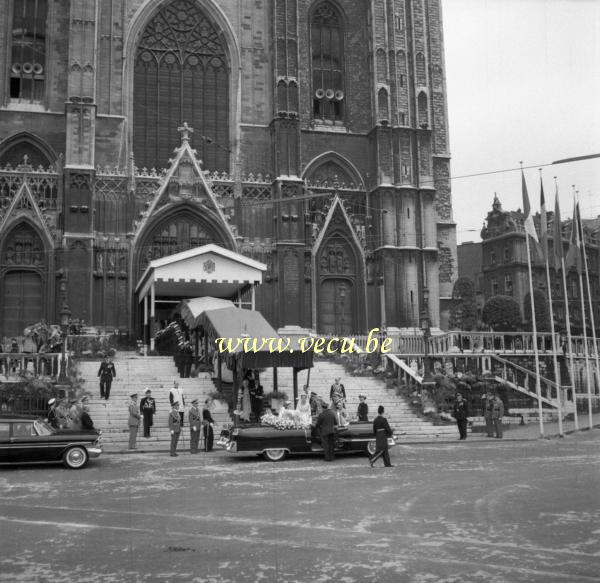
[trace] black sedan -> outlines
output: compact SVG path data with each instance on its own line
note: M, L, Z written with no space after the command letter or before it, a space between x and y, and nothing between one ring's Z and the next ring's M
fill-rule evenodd
M76 469L84 467L90 458L98 457L102 452L100 432L94 430L88 431L56 430L41 419L29 416L17 415L0 415L0 464L10 464L48 462L62 462L67 468Z
M227 451L233 453L259 454L269 461L280 461L286 458L289 454L300 453L322 453L323 449L321 445L320 437L313 427L304 429L279 429L273 426L253 424L222 431L220 438L216 443ZM363 452L371 456L375 451L375 437L372 423L352 423L337 430L335 445L335 452ZM387 439L390 447L395 444L395 436Z

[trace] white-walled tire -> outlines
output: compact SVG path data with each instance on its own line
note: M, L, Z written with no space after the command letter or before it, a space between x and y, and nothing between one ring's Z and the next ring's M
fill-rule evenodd
M376 442L375 440L372 440L368 441L365 447L365 452L368 456L372 456L375 454L376 450Z
M79 446L75 446L68 449L63 455L63 462L66 467L70 469L79 469L85 466L88 460L88 456L87 452L84 447Z
M287 450L283 449L268 449L263 452L264 459L268 461L275 462L284 460L287 456Z

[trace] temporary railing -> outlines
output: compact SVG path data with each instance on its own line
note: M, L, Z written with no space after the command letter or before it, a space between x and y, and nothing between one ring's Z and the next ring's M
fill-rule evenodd
M0 375L4 375L6 379L18 377L27 370L37 376L42 376L49 377L53 380L57 380L60 373L60 367L61 353L0 353Z

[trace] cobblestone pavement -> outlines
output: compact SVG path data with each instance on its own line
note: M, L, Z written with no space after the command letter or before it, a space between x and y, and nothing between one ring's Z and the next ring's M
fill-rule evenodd
M553 440L471 440L440 444L403 444L392 449L393 468L371 468L362 455L340 456L330 465L318 457L296 457L277 464L220 452L192 455L182 450L176 459L158 452L135 455L105 455L82 470L70 471L57 466L29 466L0 469L0 582L194 582L198 583L363 582L578 582L597 581L600 570L600 430L595 429Z

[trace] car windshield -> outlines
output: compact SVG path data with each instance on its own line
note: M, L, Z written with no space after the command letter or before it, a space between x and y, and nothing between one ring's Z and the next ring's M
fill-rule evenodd
M40 420L36 420L35 422L34 420L34 427L38 435L43 436L45 436L50 435L54 433L54 430L46 423Z

